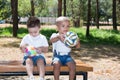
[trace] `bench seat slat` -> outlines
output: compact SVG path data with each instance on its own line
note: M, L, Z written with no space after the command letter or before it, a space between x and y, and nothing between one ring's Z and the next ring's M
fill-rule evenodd
M26 70L25 66L22 65L22 61L0 61L0 71L1 73L6 72L26 72ZM82 71L86 72L91 71L93 71L93 67L88 65L83 62L79 60L75 60L76 64L76 72ZM47 62L46 60L47 64L45 68L46 70L46 72L53 71L53 66L49 65L51 64L51 60L47 60ZM61 71L69 71L67 66L62 66L61 69ZM34 69L34 72L37 72L38 71L36 66Z
M22 72L26 71L26 70L25 66L12 66L14 65L10 66L11 65L8 66L4 65L0 65L0 72ZM83 72L93 71L93 68L92 67L80 66L76 66L76 72L79 71L85 71ZM53 71L53 66L47 66L45 67L46 71ZM61 69L61 71L68 71L68 67L66 66L62 66ZM35 73L37 70L36 66L34 69Z
M0 65L22 65L22 61L18 61L15 60L11 61L0 61ZM75 60L76 63L79 64L85 64L85 63L79 60ZM51 59L48 59L46 60L47 64L51 64L52 60L51 62Z

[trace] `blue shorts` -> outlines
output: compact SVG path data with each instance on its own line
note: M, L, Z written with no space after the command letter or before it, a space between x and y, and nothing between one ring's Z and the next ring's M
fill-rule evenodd
M54 55L52 64L54 64L54 62L59 61L62 65L66 65L68 62L72 62L75 63L75 62L70 55L71 54L65 55L58 55L56 51L54 51Z
M44 57L42 55L38 55L33 57L24 56L23 66L24 65L26 65L26 60L29 58L31 58L33 62L33 65L36 66L37 66L37 60L42 59L44 61L44 65L46 65L46 61Z

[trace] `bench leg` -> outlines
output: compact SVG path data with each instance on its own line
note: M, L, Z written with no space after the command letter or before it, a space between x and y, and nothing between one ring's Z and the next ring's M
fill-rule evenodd
M83 80L87 80L88 78L88 74L89 73L85 72L83 74Z
M74 80L76 80L76 76L78 75L75 74Z

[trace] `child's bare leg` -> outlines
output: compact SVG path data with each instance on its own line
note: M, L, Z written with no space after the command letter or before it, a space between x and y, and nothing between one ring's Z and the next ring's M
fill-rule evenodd
M43 78L44 78L45 72L45 68L44 61L42 59L38 59L40 60L37 60L37 65L39 72L40 77Z
M68 62L67 65L69 69L69 80L74 80L75 74L75 69L76 71L75 67L75 63L73 62Z
M33 76L33 62L29 57L26 61L26 67L27 73L29 77Z
M59 61L56 61L54 64L54 78L55 80L59 80L60 71L60 67L61 65Z

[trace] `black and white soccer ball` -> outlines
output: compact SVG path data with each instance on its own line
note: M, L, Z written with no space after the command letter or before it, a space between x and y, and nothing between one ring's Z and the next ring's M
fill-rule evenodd
M65 36L65 40L64 41L65 45L69 47L73 47L77 44L78 40L78 35L76 33L72 32L67 32Z

